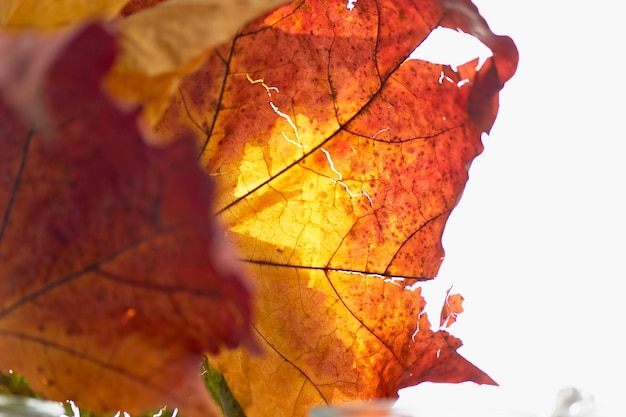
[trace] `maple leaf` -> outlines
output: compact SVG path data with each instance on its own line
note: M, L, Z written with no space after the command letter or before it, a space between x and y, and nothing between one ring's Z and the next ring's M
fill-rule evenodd
M101 93L101 81L114 59L114 40L101 26L93 25L52 38L38 38L33 35L0 36L0 93L0 291L0 369L11 369L26 376L34 390L56 400L70 399L97 412L124 410L135 413L164 406L179 407L187 414L218 415L201 379L199 364L202 353L243 343L250 346L250 290L211 213L213 190L210 180L196 165L193 141L188 135L165 147L149 147L137 125L138 110L122 110Z
M249 23L233 40L212 50L202 68L184 80L156 129L163 134L174 134L184 127L195 130L200 162L216 182L217 215L259 289L254 328L265 355L254 357L242 350L221 353L210 361L224 376L248 416L301 416L313 405L382 397L397 397L397 389L425 381L496 383L457 352L462 343L445 330L433 331L424 310L425 301L417 284L435 277L444 255L440 239L446 220L462 194L471 160L482 151L481 134L490 130L497 112L498 92L515 71L518 53L510 38L494 35L471 2L465 0L377 1L360 0L352 11L347 10L345 2L298 1ZM458 28L475 36L492 49L493 55L477 70L477 60L456 68L406 58L438 26Z

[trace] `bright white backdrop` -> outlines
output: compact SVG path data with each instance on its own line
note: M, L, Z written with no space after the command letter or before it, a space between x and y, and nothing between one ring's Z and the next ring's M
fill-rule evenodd
M450 284L465 296L465 312L450 330L465 343L460 352L499 382L498 389L473 385L424 384L401 392L401 404L474 403L487 401L510 408L527 410L548 417L558 389L572 384L593 394L599 407L611 415L626 415L626 406L620 406L625 376L623 305L626 276L626 196L626 135L623 124L626 119L626 89L622 74L626 60L625 34L621 31L621 1L600 0L593 3L558 0L474 0L496 34L507 34L515 40L521 55L518 71L502 92L500 113L490 136L484 137L485 151L472 165L468 185L444 232L445 259L439 277L425 288L436 319L438 304Z

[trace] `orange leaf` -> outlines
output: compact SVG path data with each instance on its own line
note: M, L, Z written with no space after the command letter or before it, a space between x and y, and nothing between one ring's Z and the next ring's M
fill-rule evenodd
M4 57L0 71L0 247L0 368L25 374L34 389L55 400L72 399L93 410L112 412L121 409L136 413L168 405L192 415L218 415L200 377L199 362L203 351L217 352L222 344L231 347L243 342L250 346L250 292L210 213L214 189L206 176L197 166L190 137L182 137L167 147L148 147L137 127L137 110L122 111L100 92L101 79L114 60L113 40L100 26L89 26L77 32L50 39L27 36L0 39L0 55ZM22 90L31 103L12 100ZM43 119L46 132L36 129Z
M422 310L425 302L415 284L435 277L442 259L441 236L446 220L462 194L471 160L482 151L481 133L490 129L496 114L498 90L514 73L518 54L511 39L494 35L469 0L376 1L359 0L350 12L344 2L300 1L280 9L248 25L230 42L215 49L201 70L184 80L157 130L174 135L183 125L196 131L201 163L216 182L218 215L260 290L254 327L265 354L255 358L244 351L224 352L211 361L222 372L249 416L302 416L311 405L397 395L398 388L424 381L495 383L456 352L461 342L444 331L433 332ZM494 53L478 71L472 62L457 69L406 58L438 24L458 28L479 37Z

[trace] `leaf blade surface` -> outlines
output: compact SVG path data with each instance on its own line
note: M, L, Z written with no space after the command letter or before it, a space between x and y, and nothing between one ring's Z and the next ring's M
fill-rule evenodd
M192 140L188 135L165 147L149 147L137 125L137 110L122 110L101 92L101 80L114 60L114 40L101 26L93 25L53 38L37 38L31 35L2 40L3 56L14 56L9 62L35 69L20 81L35 84L38 94L30 96L32 108L11 101L11 90L23 91L9 69L0 76L3 99L0 103L1 226L0 233L0 367L24 374L35 390L57 400L71 399L92 410L111 412L123 409L136 414L169 405L189 414L219 415L200 378L199 361L203 352L250 342L250 290L210 213L213 193L212 183L196 165Z

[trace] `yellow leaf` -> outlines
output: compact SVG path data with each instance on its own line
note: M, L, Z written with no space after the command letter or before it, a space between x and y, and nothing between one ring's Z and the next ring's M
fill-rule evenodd
M66 25L81 20L108 20L117 14L129 0L11 0L1 0L0 5L0 27L13 28L22 28L26 27L44 29L48 29Z
M242 1L220 0L169 0L131 15L119 23L119 41L121 49L121 55L107 83L109 90L116 96L147 104L145 111L148 121L155 123L182 77L196 70L206 58L205 52L235 35L238 29L254 17L288 1L284 0L246 0Z

